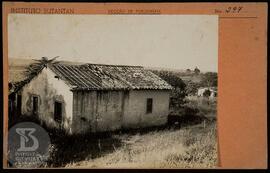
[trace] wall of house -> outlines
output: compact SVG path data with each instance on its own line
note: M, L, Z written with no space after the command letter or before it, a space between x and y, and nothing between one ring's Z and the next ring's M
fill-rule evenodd
M23 95L22 96L22 115L33 115L33 96L37 96L39 101L38 102L38 115L40 119L44 121L48 126L55 127L59 127L59 123L54 120L54 107L55 101L62 102L62 124L65 129L70 130L72 119L72 106L73 94L69 87L61 79L55 78L55 74L48 68L44 68L40 74L35 77L32 81L23 87L19 94Z
M169 91L155 90L139 90L135 91L77 91L73 93L73 114L72 133L78 133L90 131L95 132L116 130L122 128L135 128L159 125L165 124L167 122L167 118L169 109ZM153 112L146 114L146 106L147 98L153 98Z
M168 90L132 90L131 92L130 90L128 102L126 102L125 108L125 112L123 117L122 124L123 128L136 128L152 126L156 126L164 124L166 124L168 115L169 113L169 95L170 91ZM152 113L146 113L147 105L147 99L152 97L153 101Z
M75 133L91 131L93 132L100 131L107 131L119 129L121 128L121 121L123 114L125 98L126 93L123 91L77 91L73 93L74 98L73 105L73 119L72 132Z

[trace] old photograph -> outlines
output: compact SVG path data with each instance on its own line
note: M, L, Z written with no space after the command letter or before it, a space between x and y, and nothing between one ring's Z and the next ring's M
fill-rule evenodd
M217 134L218 60L218 15L106 15L8 14L8 124L9 128L8 151L8 167L15 168L193 168L215 168L218 162L217 145Z

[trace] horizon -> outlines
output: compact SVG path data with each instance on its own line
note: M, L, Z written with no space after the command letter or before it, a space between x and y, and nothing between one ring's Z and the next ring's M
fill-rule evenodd
M66 60L61 60L58 62L70 63L74 63L74 65L76 64L80 65L78 64L89 64L106 65L111 65L128 66L139 66L153 70L157 69L158 70L173 70L177 71L186 72L187 69L191 69L189 70L194 71L195 67L184 69L173 68L167 67L150 66L133 65L123 64L105 64L88 62L82 62ZM25 58L16 58L10 57L9 60L25 60L30 61L39 60L38 58L34 59L33 57L33 59ZM196 67L203 73L209 72L213 72L217 73L219 72L213 71L205 71L201 70L198 66ZM24 66L30 62L23 61L24 63L23 65L21 64L16 64L15 66ZM15 61L11 62L14 63L14 62ZM10 63L9 61L8 63Z

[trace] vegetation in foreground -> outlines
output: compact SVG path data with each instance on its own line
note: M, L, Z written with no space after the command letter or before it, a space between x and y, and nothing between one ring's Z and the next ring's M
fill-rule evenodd
M155 130L144 134L139 133L135 134L118 134L112 135L112 137L122 142L121 147L115 147L111 153L107 154L100 154L100 156L95 158L88 157L82 161L72 161L63 166L70 168L83 168L96 168L94 167L103 168L209 168L216 167L217 161L216 134L216 130L215 123L211 122L190 126L184 128L178 129ZM104 147L101 145L100 150Z
M168 123L166 126L143 129L137 129L133 130L112 132L100 134L92 134L67 136L60 133L56 136L52 137L56 141L53 141L51 158L45 166L51 167L86 168L136 168L211 168L216 167L217 161L216 124L216 101L205 98L199 98L194 97L186 99L186 103L183 108L184 112L178 112L179 121L174 121L175 123Z
M216 122L216 100L210 100L206 98L191 97L187 97L185 103L179 111L174 113L179 118L164 126L144 129L140 129L102 133L98 134L68 135L64 132L58 129L51 129L32 117L20 121L33 121L43 126L48 132L51 138L50 159L40 167L44 167L91 168L182 168L211 168L216 167L217 163Z

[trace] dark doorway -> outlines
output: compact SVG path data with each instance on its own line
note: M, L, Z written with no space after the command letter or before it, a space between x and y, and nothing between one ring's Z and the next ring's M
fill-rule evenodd
M147 113L152 113L153 101L153 99L152 98L148 98L147 101L147 108L146 113L149 114Z
M62 103L60 102L55 101L54 112L54 117L55 121L56 121L60 123L62 120Z
M21 95L17 95L17 115L20 116L21 114L22 98L22 96Z
M9 127L13 124L14 120L14 116L15 118L14 113L14 106L13 105L14 101L9 97L8 102L9 103L8 106L8 121Z
M38 97L37 96L33 96L33 115L38 115Z

